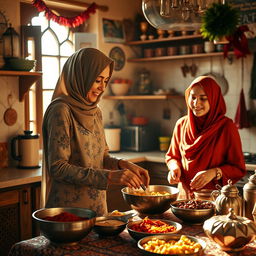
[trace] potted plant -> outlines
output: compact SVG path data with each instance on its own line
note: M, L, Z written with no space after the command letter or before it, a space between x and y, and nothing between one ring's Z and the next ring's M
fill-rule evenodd
M226 3L225 4L217 3L213 3L205 12L202 17L202 25L200 30L203 37L208 39L217 43L221 43L222 40L231 35L236 31L238 23L239 23L239 11L230 5ZM227 39L225 43L228 43Z

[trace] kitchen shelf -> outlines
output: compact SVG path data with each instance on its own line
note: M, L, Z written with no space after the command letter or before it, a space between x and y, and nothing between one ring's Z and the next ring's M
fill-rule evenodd
M182 95L130 95L118 96L106 95L108 96L104 96L103 99L114 100L165 100L177 98L178 99L184 98L184 96Z
M158 61L173 60L186 59L197 58L214 57L219 56L223 56L223 52L214 52L212 53L207 53L189 54L183 55L165 56L158 57L144 58L131 58L126 61L130 62L141 62ZM228 55L228 57L233 55L233 52L229 52Z
M22 71L14 71L4 70L0 70L0 76L18 76L19 78L19 101L22 101L24 98L25 93L27 92L34 82L35 82L40 78L42 77L42 72L38 72Z
M198 35L193 35L179 36L167 37L159 39L145 40L134 41L126 42L126 45L131 45L129 46L137 45L139 46L153 44L157 44L165 42L178 41L183 41L199 39L203 40L202 36L197 34Z

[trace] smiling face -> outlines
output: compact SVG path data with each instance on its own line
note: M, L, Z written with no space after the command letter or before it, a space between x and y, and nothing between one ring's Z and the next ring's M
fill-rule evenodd
M89 102L92 103L96 102L98 98L105 90L109 81L110 77L110 66L108 65L100 74L96 79L91 88L88 92L86 97Z
M198 85L196 85L191 89L188 100L188 104L190 108L195 116L200 117L205 115L209 112L210 108L210 106L207 95L205 93L202 87Z

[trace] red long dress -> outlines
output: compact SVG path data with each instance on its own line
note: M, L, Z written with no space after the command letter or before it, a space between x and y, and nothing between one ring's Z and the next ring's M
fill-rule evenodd
M172 159L177 160L181 170L181 183L189 189L189 185L194 176L200 171L218 167L222 170L223 176L219 181L213 180L203 188L216 189L216 182L222 186L226 184L230 178L233 184L242 178L246 172L240 137L237 128L231 119L225 116L226 110L226 106L219 86L214 79L204 76L195 79L185 92L185 99L188 107L188 100L190 91L194 85L200 85L204 90L208 98L210 109L208 113L202 117L196 117L189 107L188 108L188 114L178 120L175 126L170 146L166 155L166 164Z

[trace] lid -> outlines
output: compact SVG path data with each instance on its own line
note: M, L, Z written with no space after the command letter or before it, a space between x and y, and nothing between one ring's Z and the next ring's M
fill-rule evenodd
M229 179L228 182L228 184L222 187L221 192L225 194L226 195L237 193L238 195L239 191L236 186L232 184L232 180Z
M33 131L27 130L25 130L24 133L24 135L19 135L18 138L21 139L38 139L39 138L39 134L36 134L32 135Z

